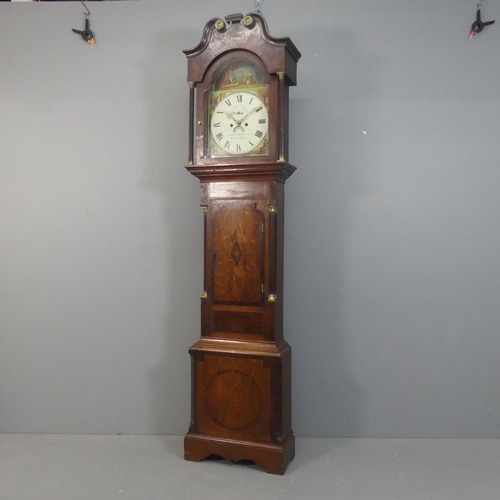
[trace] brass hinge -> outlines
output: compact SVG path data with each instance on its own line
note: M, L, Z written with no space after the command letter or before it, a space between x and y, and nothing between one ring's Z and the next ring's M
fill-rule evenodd
M276 302L277 298L278 297L274 294L269 294L268 298L268 302Z
M261 286L261 293L265 293L265 287L263 283Z
M269 205L268 208L270 213L277 213L277 205Z

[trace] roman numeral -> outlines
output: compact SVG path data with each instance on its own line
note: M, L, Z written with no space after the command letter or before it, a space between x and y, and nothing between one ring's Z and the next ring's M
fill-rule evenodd
M214 127L220 127L221 125L221 124L219 121L218 123L214 123L213 126Z
M257 130L255 133L255 137L256 135L259 139L263 136L263 132L260 131L260 130Z
M254 147L254 144L250 141L248 141L251 146Z
M256 111L257 113L261 111L263 108L262 106L261 106L257 108Z
M238 95L237 96L237 100L240 104L242 101L243 96L240 94Z
M249 100L249 104L251 104L254 98L252 97L250 101Z
M266 122L266 120L264 119L259 119L259 124L265 124Z
M227 140L224 147L227 149L231 148L230 147L230 144L232 144L228 141Z
M219 141L223 138L223 134L221 131L220 133L216 135L216 139Z
M238 144L236 144L236 150L237 152L241 152L241 146Z
M225 102L227 106L231 106L231 103L229 99L227 99L223 102Z

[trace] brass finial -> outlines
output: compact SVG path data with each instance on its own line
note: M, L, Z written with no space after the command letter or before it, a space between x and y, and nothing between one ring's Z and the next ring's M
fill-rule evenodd
M220 32L221 32L225 31L226 27L226 23L221 19L217 19L217 20L215 23L215 28Z
M254 20L253 16L249 15L248 15L244 17L243 22L243 23L246 27L250 28L253 26L255 21Z

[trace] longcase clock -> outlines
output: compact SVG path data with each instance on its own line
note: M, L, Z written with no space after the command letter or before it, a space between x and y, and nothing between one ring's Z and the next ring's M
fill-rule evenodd
M252 460L270 473L283 474L295 451L294 436L291 426L291 349L283 336L283 256L284 182L296 170L288 161L288 87L296 84L296 66L301 54L289 38L275 38L269 34L265 20L258 12L246 15L236 14L220 19L213 19L206 24L202 39L195 48L184 51L188 59L188 82L190 87L189 154L187 170L201 181L201 204L204 214L204 290L201 299L201 338L189 349L192 365L192 411L190 427L184 441L186 460L198 461L214 454L235 461Z

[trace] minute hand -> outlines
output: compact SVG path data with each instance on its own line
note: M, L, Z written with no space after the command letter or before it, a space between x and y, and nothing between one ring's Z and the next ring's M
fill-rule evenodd
M237 121L238 126L240 126L243 121L249 116L258 110L261 107L256 107L254 108L244 116L241 120Z

